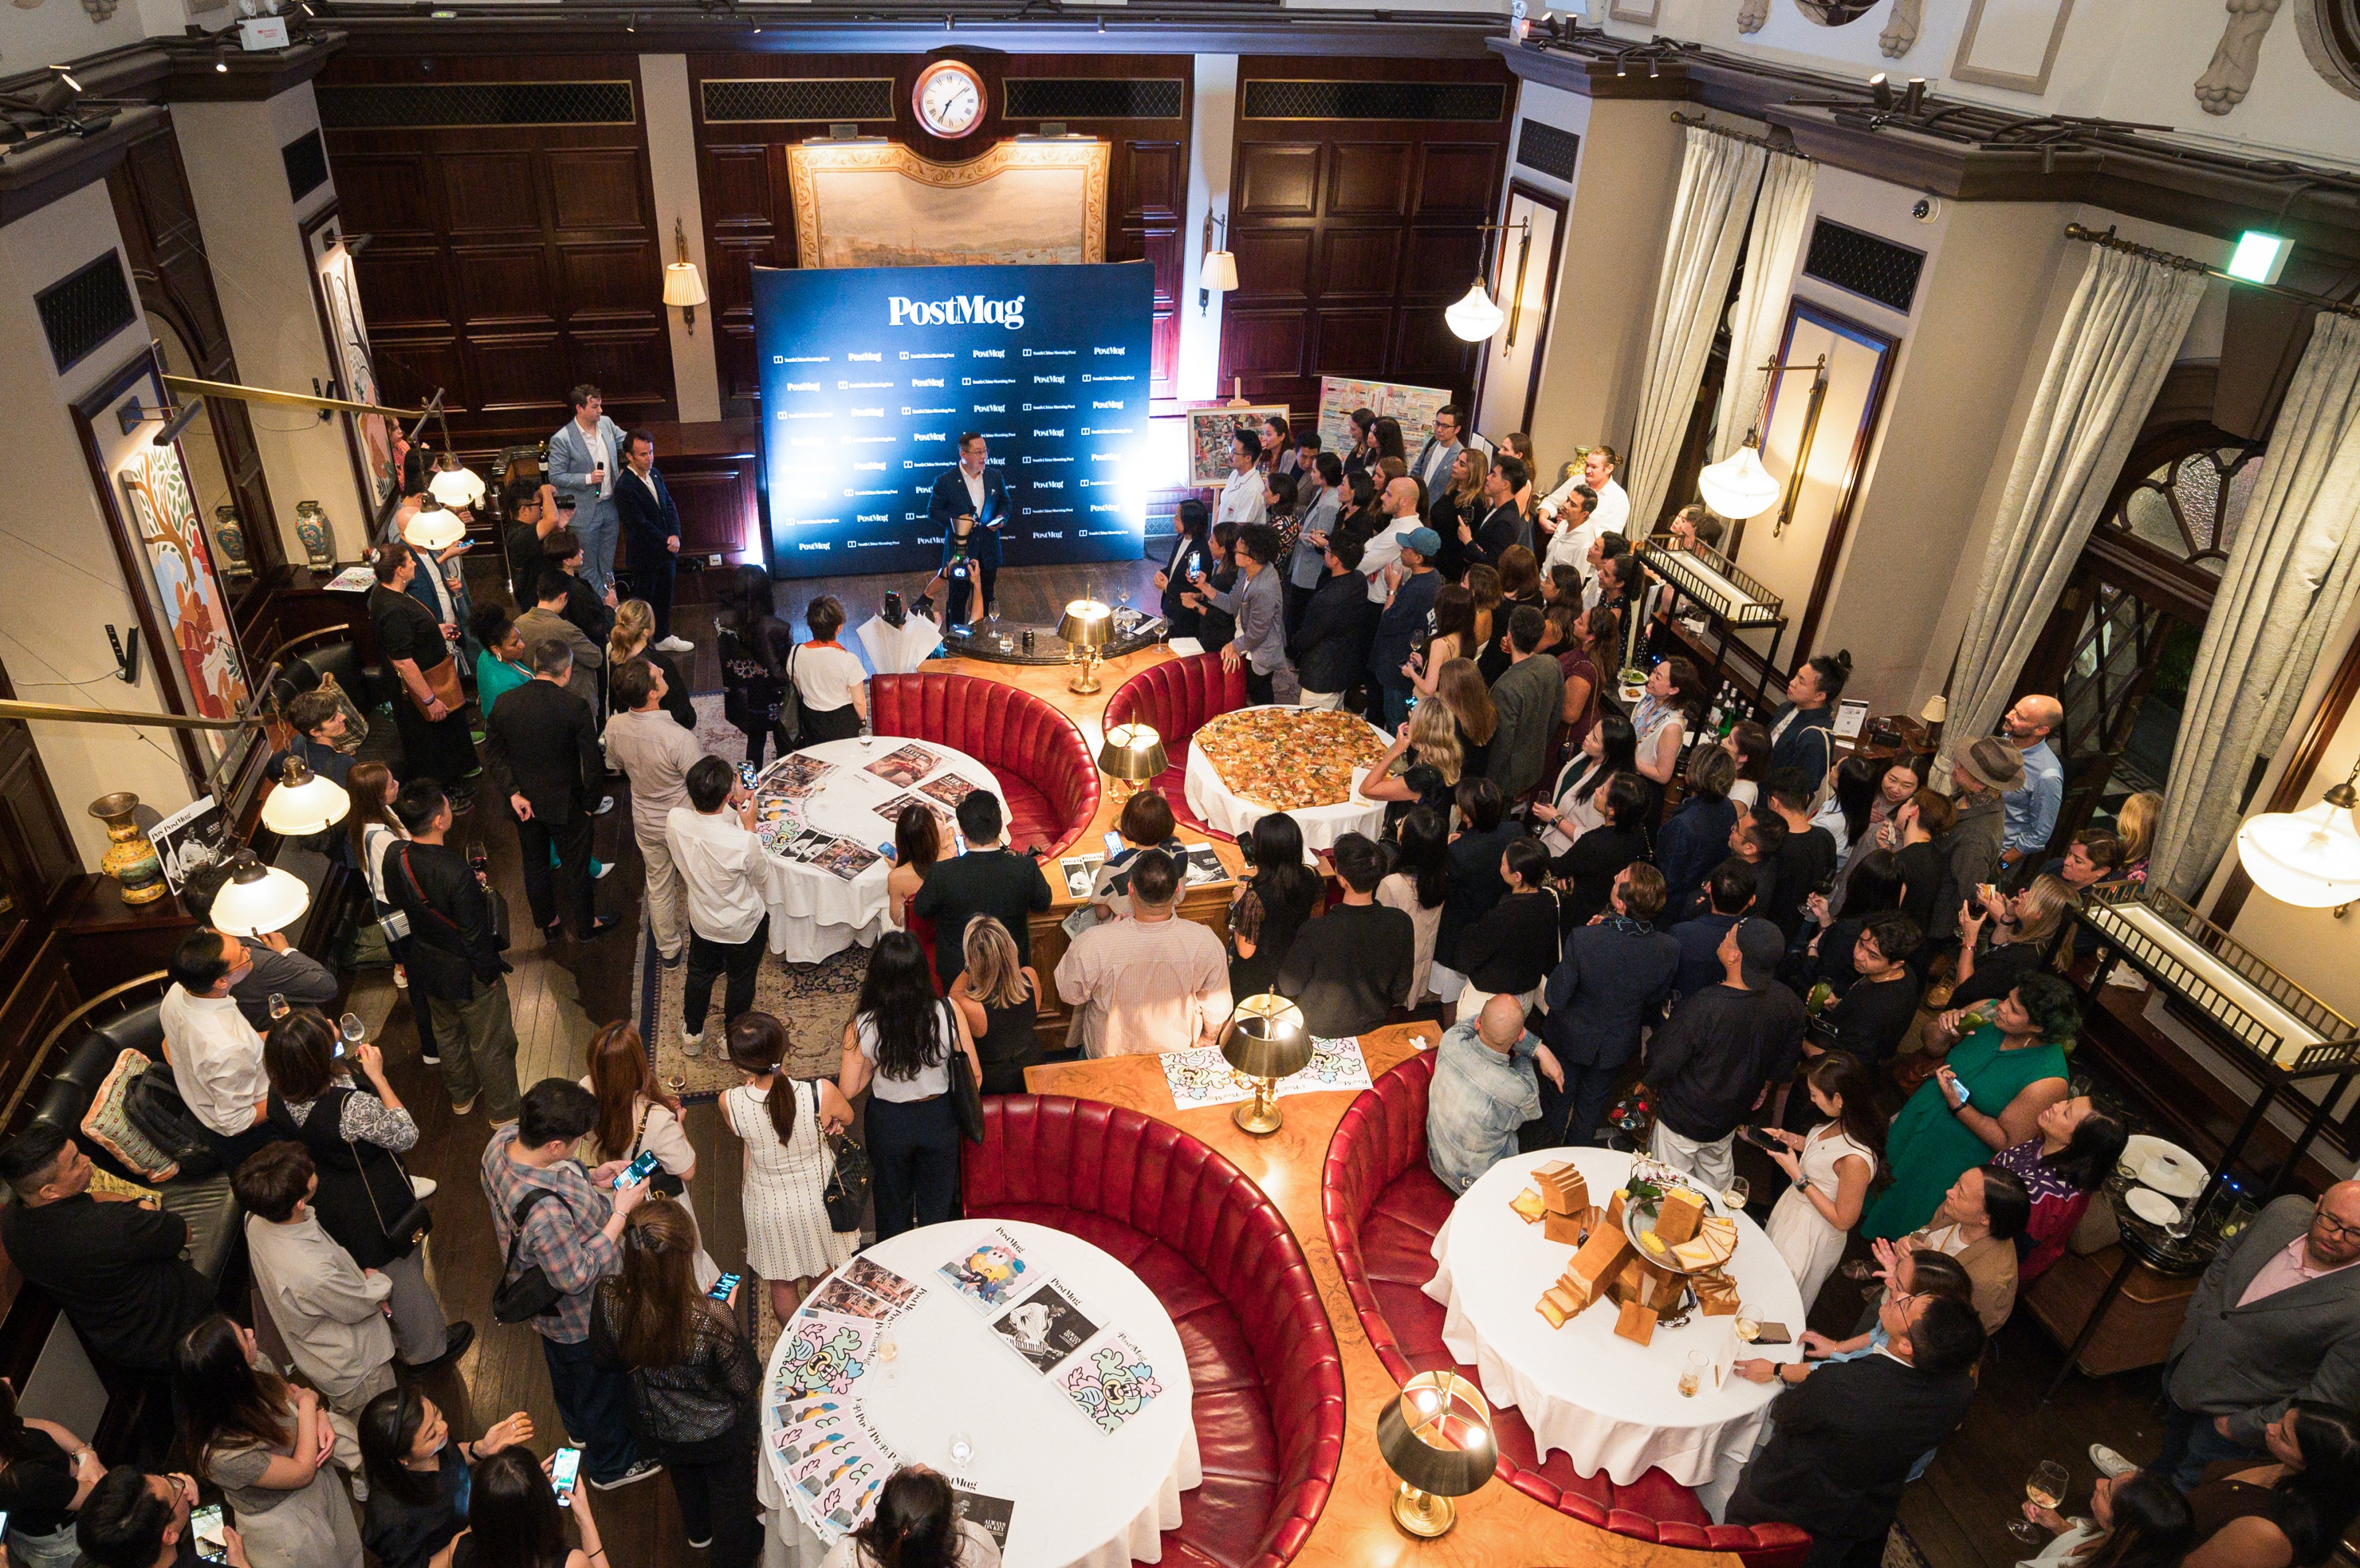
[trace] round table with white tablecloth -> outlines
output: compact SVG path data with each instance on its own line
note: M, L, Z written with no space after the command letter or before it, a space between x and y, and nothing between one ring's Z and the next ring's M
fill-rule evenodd
M1236 839L1243 836L1260 818L1279 808L1244 798L1230 789L1202 748L1192 740L1185 766L1184 789L1187 806L1200 822ZM1355 769L1351 797L1337 804L1286 809L1300 828L1306 850L1316 852L1328 849L1345 833L1357 832L1375 839L1382 833L1384 803L1362 799L1357 789L1365 770ZM1392 739L1371 724L1368 729L1382 750L1390 746Z
M1179 1337L1165 1310L1138 1276L1100 1247L1065 1232L1018 1221L960 1220L922 1227L876 1244L859 1255L924 1288L924 1294L887 1324L897 1351L890 1362L878 1357L850 1386L859 1417L907 1463L942 1471L956 1488L1013 1502L1002 1559L1005 1568L1119 1568L1162 1560L1161 1534L1180 1525L1185 1494L1204 1480L1193 1416L1193 1386ZM1102 1431L1052 1380L1091 1360L1122 1334L1150 1367L1160 1392L1112 1432ZM994 1328L994 1320L1024 1308L1048 1281L1062 1287L1095 1329L1044 1374ZM758 1490L766 1510L791 1526L788 1558L812 1565L825 1553L787 1480L777 1441L781 1365L789 1340L783 1334L771 1356L763 1393L763 1455ZM1026 1272L1007 1307L978 1311L938 1269L985 1242L1003 1231L1021 1246ZM971 1440L973 1454L963 1466L949 1453L954 1433ZM795 1315L809 1313L825 1283Z
M1564 1159L1579 1167L1593 1203L1601 1204L1629 1180L1634 1156L1604 1149L1572 1148L1514 1155L1491 1169L1459 1201L1432 1246L1438 1267L1425 1293L1447 1305L1443 1341L1457 1361L1475 1367L1486 1399L1516 1409L1532 1431L1540 1454L1562 1449L1580 1475L1606 1472L1616 1484L1631 1485L1652 1465L1695 1490L1716 1519L1760 1433L1776 1387L1735 1378L1683 1398L1677 1387L1688 1354L1721 1345L1733 1320L1694 1313L1684 1327L1658 1327L1645 1347L1614 1334L1617 1312L1612 1302L1598 1302L1553 1330L1535 1304L1564 1271L1575 1249L1546 1239L1541 1225L1529 1224L1509 1205L1537 1167ZM1737 1286L1744 1317L1802 1333L1806 1312L1794 1279L1763 1230L1741 1213L1737 1250L1722 1270ZM1797 1345L1741 1347L1741 1357L1798 1359Z
M769 816L781 781L818 762L828 766L803 795L786 802L795 821L807 831L847 839L874 854L893 841L894 823L878 809L916 796L942 808L945 856L953 853L949 800L928 794L929 785L947 798L956 789L939 788L943 780L963 780L1006 800L988 766L942 745L886 736L848 738L813 746L778 759L757 779L758 831L777 830ZM891 865L882 855L847 879L824 865L772 853L773 874L766 896L770 920L769 946L792 963L816 963L856 943L871 946L890 924L886 885ZM899 756L914 761L922 751L933 763L922 772L908 769L889 779L871 769Z

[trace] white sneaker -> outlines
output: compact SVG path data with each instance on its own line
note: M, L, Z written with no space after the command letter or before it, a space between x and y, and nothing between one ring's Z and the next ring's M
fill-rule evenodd
M705 1041L702 1032L695 1034L683 1034L681 1042L682 1052L684 1056L694 1059L702 1057L705 1050Z
M2136 1470L2140 1467L2106 1445L2100 1443L2092 1443L2087 1451L2094 1467L2105 1477L2114 1478Z
M438 1184L433 1179L414 1176L410 1178L415 1198L420 1201L430 1199L438 1189Z
M660 649L672 653L693 653L694 645L676 635L664 637L653 645Z

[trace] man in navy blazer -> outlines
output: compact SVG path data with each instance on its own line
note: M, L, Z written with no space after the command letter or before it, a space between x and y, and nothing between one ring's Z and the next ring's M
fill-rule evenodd
M681 533L678 512L661 474L655 470L653 437L649 431L636 430L626 437L624 472L617 477L613 495L627 551L628 572L635 595L648 603L654 615L656 647L673 653L692 652L694 645L672 635L671 614Z
M947 624L964 624L974 618L969 599L975 572L981 572L981 604L986 614L996 614L996 577L1001 560L1000 531L1013 514L1003 477L988 467L985 437L969 430L958 438L959 463L936 479L930 502L929 527L944 531L944 552L937 578L944 585ZM954 576L954 555L964 548L965 572ZM971 528L962 536L958 526L960 517L972 518Z

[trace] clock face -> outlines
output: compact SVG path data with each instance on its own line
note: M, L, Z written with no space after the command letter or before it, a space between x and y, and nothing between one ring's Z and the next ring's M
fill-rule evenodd
M944 62L925 70L915 83L914 106L920 121L932 134L944 138L960 138L974 130L982 120L984 106L982 82L969 67L955 62Z

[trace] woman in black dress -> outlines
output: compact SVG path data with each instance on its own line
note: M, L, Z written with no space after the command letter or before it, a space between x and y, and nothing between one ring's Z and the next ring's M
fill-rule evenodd
M1035 970L1022 964L1010 931L996 917L978 916L969 920L963 941L965 969L953 980L948 996L967 1023L982 1069L979 1091L987 1094L1025 1093L1024 1070L1046 1058L1035 1028L1041 986Z
M1162 596L1161 612L1167 623L1170 637L1196 637L1200 625L1201 608L1190 602L1196 596L1186 592L1192 555L1206 562L1210 562L1210 512L1202 501L1192 498L1180 502L1174 516L1174 543L1164 567L1156 573L1153 583Z
M763 567L748 563L738 567L731 595L717 618L717 649L722 670L725 716L748 736L747 760L758 768L763 763L766 742L775 737L781 757L794 744L780 725L781 710L787 691L786 665L794 643L792 629L775 615L770 575Z
M1240 572L1235 562L1235 548L1240 530L1238 524L1225 521L1212 528L1206 575L1212 589L1225 594L1235 589ZM1200 616L1196 637L1204 651L1210 653L1227 646L1235 637L1236 617L1193 593L1185 597L1197 601Z
M11 1568L72 1568L80 1554L75 1534L76 1513L106 1469L88 1443L55 1421L20 1416L12 1385L0 1380L0 1505L6 1512L5 1545Z
M646 601L635 599L624 602L617 610L615 623L607 640L606 670L610 672L634 659L644 659L661 673L665 685L661 705L683 728L694 732L696 716L687 681L674 657L654 644L655 623L652 608Z
M1273 812L1259 819L1239 843L1254 874L1236 897L1230 914L1229 985L1233 1000L1265 994L1274 988L1278 971L1296 934L1323 894L1321 878L1305 864L1305 848L1299 825L1285 812Z
M519 1410L492 1426L475 1443L454 1442L441 1409L414 1383L378 1395L362 1410L357 1425L359 1447L371 1488L363 1520L363 1541L384 1568L422 1568L466 1527L470 1465L482 1457L533 1440L530 1416Z

